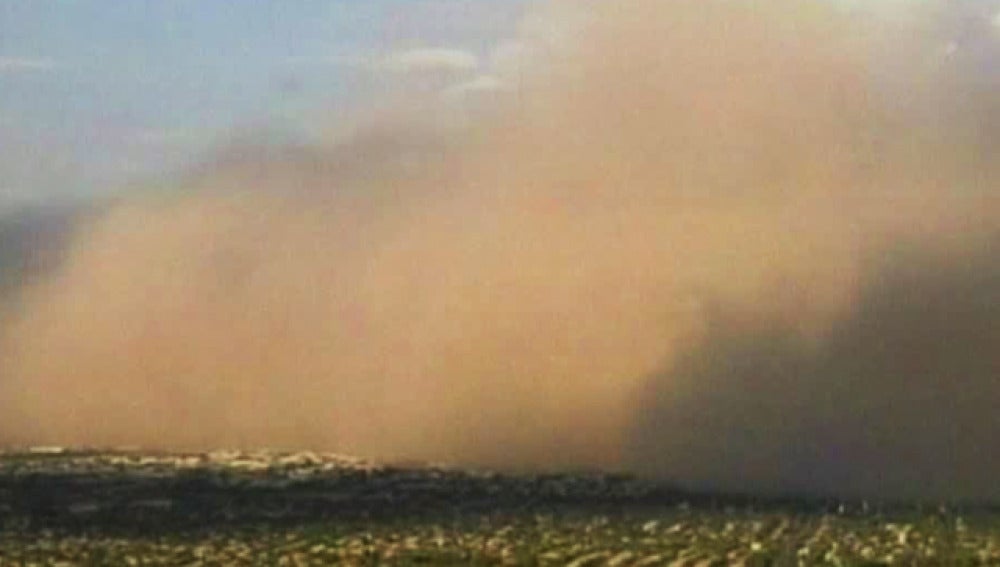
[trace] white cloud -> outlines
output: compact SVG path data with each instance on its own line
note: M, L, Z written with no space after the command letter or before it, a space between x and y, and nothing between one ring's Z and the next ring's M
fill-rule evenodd
M480 59L474 54L461 48L418 48L380 55L376 53L364 54L340 54L325 56L296 56L285 58L284 63L291 65L329 65L373 71L388 71L402 74L416 72L465 72L474 70L480 66Z
M453 48L421 48L397 52L386 58L383 66L387 69L398 72L452 71L457 72L475 70L479 65L479 58L469 51Z
M471 80L451 86L443 91L443 95L447 97L459 97L472 94L493 92L505 89L507 85L496 76L490 75L479 75Z
M0 56L0 72L31 71L45 71L50 70L56 67L55 61L49 58L24 57L6 56Z

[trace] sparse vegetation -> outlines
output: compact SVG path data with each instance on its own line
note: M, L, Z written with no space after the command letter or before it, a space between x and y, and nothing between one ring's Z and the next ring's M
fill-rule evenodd
M434 466L392 467L334 455L225 452L179 455L126 452L70 452L54 449L0 455L0 565L75 565L79 564L160 565L262 564L277 565L349 564L612 565L782 565L997 564L1000 560L1000 512L987 507L896 505L695 494L618 475L582 474L507 475Z

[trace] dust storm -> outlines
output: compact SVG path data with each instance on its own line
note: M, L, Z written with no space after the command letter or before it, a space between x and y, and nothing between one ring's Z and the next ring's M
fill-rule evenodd
M354 134L312 147L237 146L207 158L203 167L177 175L174 191L124 195L74 230L57 266L7 298L0 350L0 441L7 443L198 449L229 447L313 448L392 459L418 459L510 468L605 468L654 475L700 488L996 498L1000 456L989 448L1000 432L994 409L1000 405L1000 200L1000 92L996 29L967 29L968 49L951 51L945 43L975 2L912 5L907 12L873 15L838 3L629 0L624 2L547 2L529 11L521 30L526 62L457 124L439 128L419 119L429 107L450 102L396 97L384 108L363 110Z

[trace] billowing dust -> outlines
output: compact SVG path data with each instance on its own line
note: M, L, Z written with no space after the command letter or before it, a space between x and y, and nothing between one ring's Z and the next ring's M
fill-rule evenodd
M1 342L0 441L10 444L136 445L155 448L286 447L519 468L598 467L657 475L695 486L762 490L998 497L1000 427L1000 209L998 40L986 21L961 51L949 48L945 3L910 6L905 17L879 16L808 0L567 2L546 3L527 19L523 39L531 59L458 125L430 129L413 115L442 101L416 101L377 113L347 141L315 148L231 151L178 182L178 191L123 198L77 234L62 264L42 283L21 291ZM547 24L561 34L544 39Z

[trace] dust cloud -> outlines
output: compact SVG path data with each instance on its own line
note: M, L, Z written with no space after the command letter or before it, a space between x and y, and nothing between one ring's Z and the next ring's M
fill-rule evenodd
M154 448L285 447L518 468L594 467L629 470L710 488L916 496L999 497L1000 455L990 449L1000 433L1000 252L998 51L987 17L979 27L954 13L975 3L929 3L873 14L838 3L631 0L627 2L550 2L526 17L521 43L526 59L500 88L445 128L426 123L426 109L455 102L423 99L368 113L353 135L324 147L234 146L183 177L173 192L122 197L102 215L77 230L58 267L10 299L0 347L0 441L9 444L135 445ZM957 26L964 44L949 44Z

